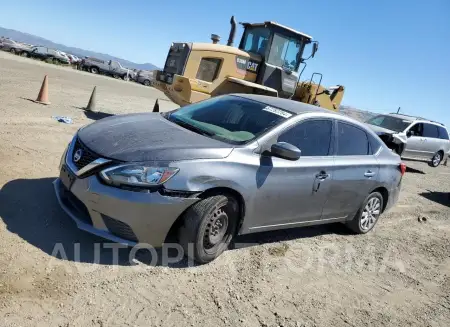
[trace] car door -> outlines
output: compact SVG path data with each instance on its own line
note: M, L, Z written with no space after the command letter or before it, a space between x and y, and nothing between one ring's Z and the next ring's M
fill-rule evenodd
M323 205L327 198L332 177L333 160L330 155L332 140L333 123L331 119L311 119L298 123L279 134L275 141L289 143L298 147L303 153L297 161L292 161L271 156L261 156L260 165L257 176L257 191L254 211L257 224L261 230L274 228L293 227L307 221L319 220L321 218Z
M423 135L424 129L424 123L415 123L406 131L407 137L407 143L404 151L402 155L404 157L417 158L422 159L426 157L425 152L425 139Z
M436 152L441 149L440 148L441 142L439 137L439 133L438 126L433 124L427 123L423 123L424 127L423 132L423 139L424 137L423 146L423 154L425 158L430 159L431 159Z
M322 219L339 219L347 217L355 213L368 195L377 185L377 177L379 170L378 162L371 148L367 134L364 129L352 123L341 121L336 121L336 127L335 144L336 150L334 158L333 179L332 177L328 198L323 210Z

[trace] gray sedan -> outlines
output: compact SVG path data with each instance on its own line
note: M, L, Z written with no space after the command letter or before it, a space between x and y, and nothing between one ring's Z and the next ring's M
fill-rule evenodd
M396 202L406 167L401 161L370 129L354 120L314 106L279 98L243 94L221 96L187 106L169 113L147 113L124 115L102 119L79 130L64 153L60 166L60 176L54 183L59 203L77 224L79 228L110 240L132 246L138 243L147 243L156 247L162 245L170 233L175 233L186 254L202 264L213 260L225 250L235 235L335 222L345 223L354 233L367 233L375 226L381 214Z

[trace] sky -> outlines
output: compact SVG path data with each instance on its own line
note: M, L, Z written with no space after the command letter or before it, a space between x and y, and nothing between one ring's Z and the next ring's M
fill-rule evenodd
M229 21L233 14L238 22L252 22L275 21L310 35L320 43L316 56L308 61L301 80L308 79L314 71L322 73L324 86L345 85L343 104L380 113L395 112L399 106L404 114L418 115L450 125L450 108L447 97L450 92L450 0L372 0L308 1L300 0L268 1L242 0L190 1L118 0L36 1L17 0L11 1L0 0L0 26L34 34L62 44L105 53L140 63L148 62L163 67L171 41L198 42L210 42L211 32L220 35L224 44L227 40L230 26ZM242 30L239 25L235 45L240 41Z

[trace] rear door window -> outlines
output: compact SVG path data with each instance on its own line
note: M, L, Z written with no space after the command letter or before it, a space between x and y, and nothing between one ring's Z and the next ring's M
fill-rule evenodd
M439 135L439 137L440 139L444 139L449 140L449 136L447 131L446 128L442 127L438 127Z
M278 142L286 142L296 146L301 150L301 156L327 156L331 152L330 150L332 130L332 120L311 120L309 121L301 122L287 131L281 134L278 138Z
M423 137L434 138L439 138L439 135L437 126L432 124L424 123L423 124L424 127L423 132Z
M337 136L338 144L337 155L340 156L368 155L370 154L370 148L368 139L365 131L353 125L346 123L338 122L338 131Z

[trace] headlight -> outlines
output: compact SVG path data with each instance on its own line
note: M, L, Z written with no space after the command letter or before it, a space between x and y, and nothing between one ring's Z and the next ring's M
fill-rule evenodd
M130 165L123 165L110 168L101 171L100 175L108 184L117 185L126 185L147 187L160 185L164 183L176 174L179 170L178 168L168 167L153 167L136 164L132 164Z

